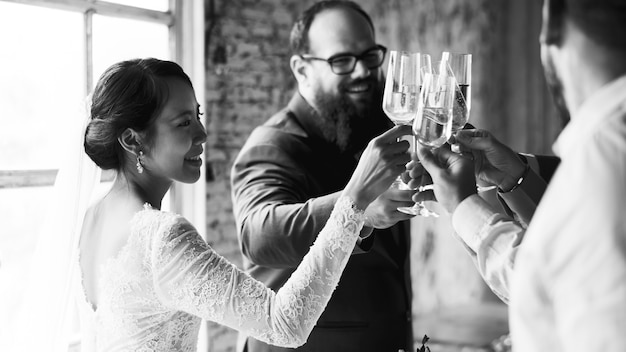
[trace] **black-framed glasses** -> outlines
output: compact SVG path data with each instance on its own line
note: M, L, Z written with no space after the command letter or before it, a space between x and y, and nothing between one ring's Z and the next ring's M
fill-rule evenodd
M330 66L333 73L340 75L350 74L354 71L357 61L361 60L368 69L374 69L380 67L384 60L387 48L381 45L376 45L376 46L367 50L359 55L347 54L340 54L334 55L327 59L305 55L299 55L304 60L314 60L327 62Z

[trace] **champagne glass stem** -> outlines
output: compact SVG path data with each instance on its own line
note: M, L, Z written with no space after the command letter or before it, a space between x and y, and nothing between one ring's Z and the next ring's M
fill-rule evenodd
M415 215L419 215L425 217L439 217L439 214L427 208L424 201L420 201L415 203L412 207L398 207L398 211L408 214ZM417 189L418 192L422 192L429 189L433 189L428 185L424 185L424 174L420 178L420 183Z

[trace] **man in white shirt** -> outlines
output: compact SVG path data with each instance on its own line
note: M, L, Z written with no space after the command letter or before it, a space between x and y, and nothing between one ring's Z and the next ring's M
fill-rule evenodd
M547 79L557 102L563 101L572 118L553 146L555 154L561 158L561 162L527 228L495 210L475 194L474 162L470 156L455 154L444 148L435 151L419 150L419 158L434 180L436 198L451 214L455 230L470 249L501 260L491 264L509 269L501 272L505 280L503 295L509 296L511 333L514 351L626 351L626 215L626 81L626 10L626 3L622 0L545 0L541 41L542 57ZM523 181L525 170L513 184L513 189Z
M460 240L476 265L480 274L494 293L507 304L509 300L509 281L518 247L521 243L527 228L554 172L560 161L559 157L517 153L499 141L486 130L472 128L459 131L455 138L464 153L472 153L477 184L484 187L495 186L497 190L497 199L499 204L492 203L487 212L488 216L494 216L490 221L494 226L485 226L485 218L475 215L476 208L470 207L461 207L453 219L455 228L459 229L456 237ZM418 188L424 169L413 161L410 166L413 179L409 183L409 187ZM435 200L433 193L426 191L415 195L415 200L426 199ZM484 198L491 203L494 198L491 194ZM501 215L496 212L505 210ZM467 210L461 214L462 208Z

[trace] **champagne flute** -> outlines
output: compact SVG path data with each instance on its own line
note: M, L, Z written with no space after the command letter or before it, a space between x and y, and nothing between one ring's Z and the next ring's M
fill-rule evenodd
M465 125L469 120L471 105L471 77L472 55L467 53L453 53L444 51L442 55L442 61L447 63L450 74L454 75L456 82L456 96L453 111L454 117L452 127L452 135L456 135L457 132L463 129ZM477 190L480 192L488 191L497 188L493 186L477 186ZM458 144L453 144L451 147L452 151L459 153L460 152Z
M396 125L411 125L417 108L417 104L420 82L419 68L420 54L393 50L390 54L386 79L383 96L383 110L391 121Z
M421 83L420 69L422 66L422 60L426 64L430 65L430 56L424 54L392 50L390 54L383 96L383 110L390 120L396 125L412 125L415 114L417 110L417 104ZM396 187L403 187L404 184L400 175L392 185ZM405 138L410 142L411 149L414 144L414 139L412 135Z
M447 70L441 71L438 70L433 73L425 73L420 98L418 102L418 109L413 124L413 130L416 142L423 146L434 149L440 147L446 143L452 134L453 112L453 108L456 90L454 77L448 74ZM418 202L412 207L405 210L416 215L439 217L437 213L426 208L423 202ZM420 191L425 188L422 184Z
M447 63L451 72L454 76L456 80L456 95L453 110L454 117L452 127L452 133L453 135L464 127L469 120L471 104L471 75L472 55L465 53L452 53L444 51L442 55L442 62Z

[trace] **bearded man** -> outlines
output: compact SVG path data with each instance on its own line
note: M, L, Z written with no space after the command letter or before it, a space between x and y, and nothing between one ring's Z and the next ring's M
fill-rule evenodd
M390 120L384 115L381 104L383 81L382 66L387 49L376 43L372 19L356 4L349 1L322 1L307 9L296 22L291 33L292 56L289 63L299 88L287 106L253 131L234 163L231 175L232 195L239 240L246 270L254 277L274 289L281 287L305 255L329 216L335 202L356 166L360 153L371 139L391 127ZM391 188L366 209L367 222L358 244L327 307L305 345L296 351L385 351L412 350L409 268L409 216L397 211L398 206L413 206L412 191ZM251 352L288 350L268 345L241 335L237 349Z

